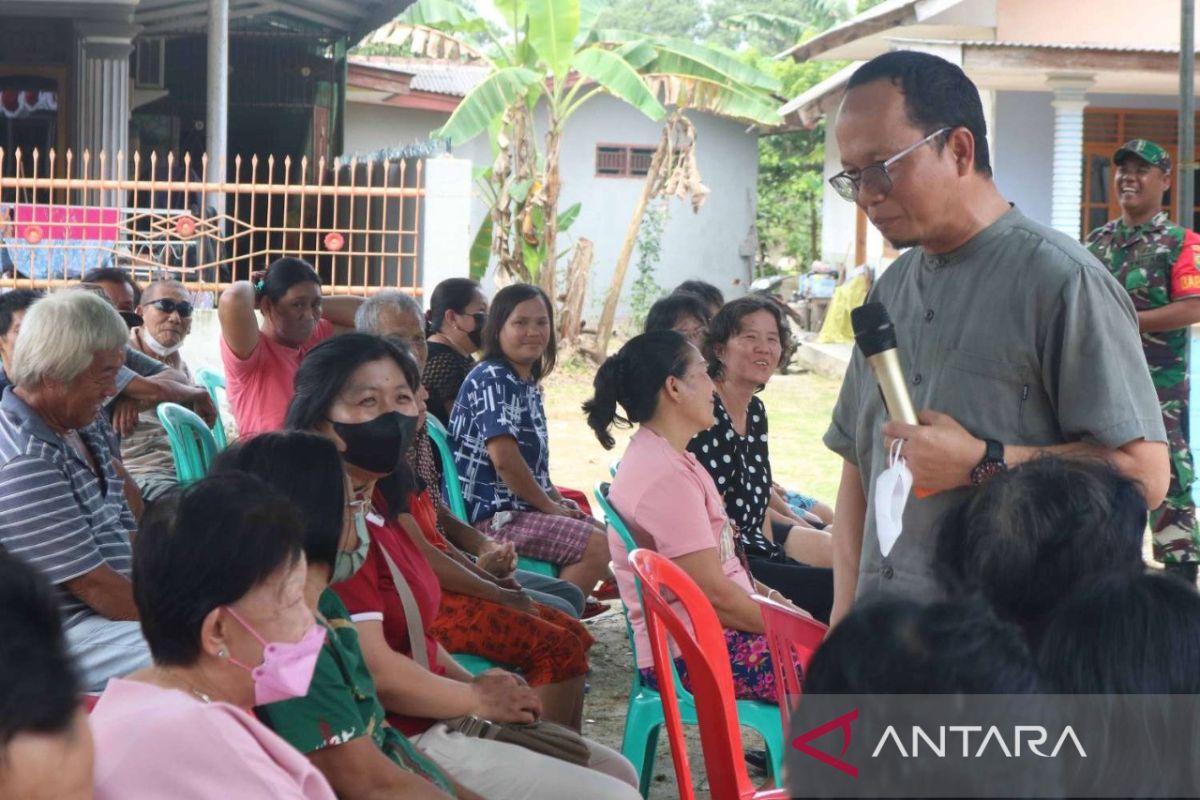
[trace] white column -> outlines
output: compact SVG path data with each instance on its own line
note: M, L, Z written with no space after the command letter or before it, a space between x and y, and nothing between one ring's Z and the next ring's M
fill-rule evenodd
M453 277L468 277L470 268L470 251L474 233L471 229L471 160L447 157L426 159L424 166L425 197L422 218L420 252L420 279L426 307L434 287L442 280Z
M208 173L204 178L209 181L224 181L227 176L221 165L226 160L229 82L229 0L209 0L208 7L206 137L206 150L208 157ZM224 211L223 195L209 194L206 203L215 207L219 213Z
M122 179L126 177L126 164L129 157L130 85L130 55L133 49L132 40L138 30L129 26L96 23L77 25L78 43L73 93L76 98L75 163L81 165L84 151L91 152L90 178ZM123 193L104 193L105 204L120 204ZM99 157L102 152L106 155L104 169L100 170Z
M1084 143L1084 109L1087 104L1086 93L1093 83L1091 75L1051 75L1046 82L1053 93L1052 105L1055 111L1052 175L1051 226L1077 240L1082 236L1081 216L1083 181Z

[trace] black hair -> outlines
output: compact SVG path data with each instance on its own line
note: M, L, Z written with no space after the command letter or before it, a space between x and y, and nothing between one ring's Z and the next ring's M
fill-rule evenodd
M687 280L678 285L671 294L687 293L697 296L708 306L721 307L726 303L723 293L716 286L701 280Z
M1068 459L1046 456L993 477L941 520L935 555L935 570L944 587L954 596L979 593L1001 617L1023 626L1031 640L1036 640L1045 617L1083 578L1111 572L1137 573L1143 569L1142 544L1148 511L1138 485L1101 460Z
M476 281L466 278L449 278L438 283L431 294L428 327L428 334L439 332L444 323L445 311L451 310L459 314L465 313L465 309L474 301L476 294L481 292L480 284Z
M535 298L541 300L546 308L549 319L549 337L546 350L539 362L533 365L531 374L535 382L541 381L551 373L556 363L557 351L553 304L542 289L533 284L520 283L510 285L500 290L492 299L487 322L482 335L483 341L483 351L482 360L507 360L501 345L500 334L509 317L519 304Z
M318 274L308 262L300 258L292 257L281 257L272 262L255 286L256 297L270 299L273 303L281 301L293 285L310 282L321 285L321 280Z
M316 433L305 431L268 432L231 444L216 457L207 474L247 473L257 476L288 499L303 521L303 537L304 551L309 564L334 565L343 529L346 501L342 460L333 441Z
M144 636L157 665L186 666L193 664L201 653L200 633L205 617L216 608L233 604L280 569L294 565L303 553L304 524L289 499L257 477L246 473L226 472L169 492L147 508L133 543L133 592Z
M651 307L647 315L644 326L644 333L672 329L681 317L692 316L703 325L707 325L709 321L709 312L707 303L697 295L687 292L677 292L658 299Z
M70 730L79 705L80 685L65 642L58 602L50 584L38 571L0 547L0 637L5 655L0 660L0 763L9 742L22 733L57 734Z
M651 419L655 413L659 392L670 375L681 379L686 373L691 346L681 333L669 329L645 333L634 337L599 367L593 380L594 396L582 405L589 425L604 448L610 449L616 444L609 430L614 424L624 428ZM616 411L618 403L625 411L624 417Z
M976 172L990 177L992 173L987 137L986 122L978 89L961 68L938 56L909 50L897 50L880 55L864 64L853 73L847 84L847 90L879 80L887 80L899 89L903 96L908 120L927 135L945 127L954 128L964 127L972 134L975 146L974 163ZM936 144L940 152L945 140L940 137Z
M392 359L401 370L410 389L416 392L420 390L420 371L413 356L395 342L374 334L359 332L350 332L324 340L314 347L304 356L294 378L294 394L289 404L284 426L289 429L313 431L326 418L330 408L354 372L365 364L387 358Z
M14 289L0 295L0 336L7 335L13 323L13 318L17 312L24 311L31 307L35 302L45 296L43 291L31 289Z
M81 283L91 283L95 284L104 282L122 284L127 284L133 292L134 308L141 304L142 289L127 270L116 267L97 267L86 272L81 279Z
M726 303L715 316L709 321L702 351L708 363L709 375L715 379L720 379L723 375L723 366L716 352L716 346L724 344L741 331L741 321L745 317L760 311L767 311L773 316L777 324L781 351L780 364L787 364L794 350L794 345L789 324L782 311L777 304L764 297L749 295Z
M1078 587L1053 613L1037 652L1045 683L1053 692L1087 694L1200 694L1200 598L1194 586L1175 576L1160 574L1105 574Z
M804 685L805 694L932 694L953 693L976 694L1023 694L1037 691L1039 685L1034 660L1016 627L998 620L980 601L942 602L924 605L905 598L887 597L859 603L829 634L810 662Z

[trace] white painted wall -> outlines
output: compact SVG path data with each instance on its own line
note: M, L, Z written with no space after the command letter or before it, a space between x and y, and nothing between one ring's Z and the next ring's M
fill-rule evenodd
M748 248L755 219L758 157L756 137L742 124L702 113L691 114L698 133L697 156L700 173L712 191L699 214L693 214L689 203L671 201L671 215L663 234L662 256L654 279L662 287L669 288L688 278L701 278L717 285L731 297L743 294L750 275L752 260L741 255ZM594 320L610 284L612 272L642 184L641 178L604 178L595 176L595 146L600 143L657 146L662 128L615 99L601 95L589 102L568 123L564 137L561 173L563 184L560 209L582 201L581 214L568 235L559 239L562 250L574 235L591 239L595 246L588 317ZM443 114L348 102L346 108L346 152L355 153L423 141L447 119ZM477 168L491 163L490 148L484 136L454 148L456 158L470 159ZM476 195L471 205L471 232L476 231L487 210L483 200ZM635 250L622 297L627 297L634 278ZM624 302L620 313L629 311Z

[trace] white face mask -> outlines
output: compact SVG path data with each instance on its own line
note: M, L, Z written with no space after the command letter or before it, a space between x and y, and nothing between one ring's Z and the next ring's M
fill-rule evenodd
M181 348L183 341L182 337L177 345L169 346L164 346L155 339L147 327L143 327L141 331L143 343L154 353L161 358L166 358L178 351Z
M901 454L903 440L896 440L892 447L889 460L889 466L878 475L875 482L874 507L877 537L882 555L886 558L902 532L903 514L913 483L913 477Z

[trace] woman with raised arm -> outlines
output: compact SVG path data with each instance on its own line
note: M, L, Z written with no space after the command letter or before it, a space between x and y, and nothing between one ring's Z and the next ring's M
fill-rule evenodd
M272 262L263 275L252 281L236 281L221 296L218 313L222 336L220 349L227 382L228 399L240 436L247 437L262 432L281 429L292 392L292 381L301 359L308 350L333 334L353 329L355 312L362 299L357 297L322 297L320 277L308 263L299 258L285 257ZM255 311L261 311L263 321L260 327Z

